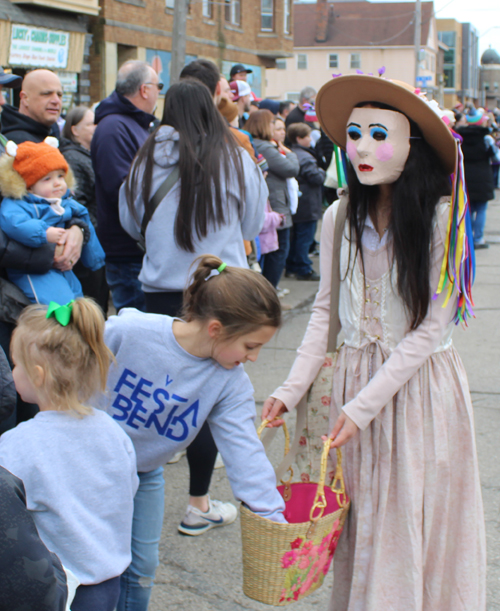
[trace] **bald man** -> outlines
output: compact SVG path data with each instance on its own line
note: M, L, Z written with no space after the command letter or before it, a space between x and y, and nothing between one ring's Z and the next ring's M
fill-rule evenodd
M24 141L41 142L49 135L54 135L58 138L59 132L56 123L60 115L62 107L62 87L58 76L49 70L39 69L28 73L23 81L20 96L20 106L18 110L7 104L3 106L1 118L2 133L6 138L19 144Z

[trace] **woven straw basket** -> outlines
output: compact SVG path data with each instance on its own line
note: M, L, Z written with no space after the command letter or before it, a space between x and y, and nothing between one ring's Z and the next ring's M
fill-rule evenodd
M277 488L285 500L286 508L284 514L289 523L283 524L266 519L252 512L245 506L241 504L241 518L243 561L243 591L248 597L270 605L283 606L304 598L321 586L328 571L349 507L349 500L346 494L342 469L342 454L337 448L337 464L332 487L324 487L331 439L324 443L319 483L291 483L292 477ZM285 426L285 455L289 447L288 432ZM259 435L268 422L264 421L259 429Z

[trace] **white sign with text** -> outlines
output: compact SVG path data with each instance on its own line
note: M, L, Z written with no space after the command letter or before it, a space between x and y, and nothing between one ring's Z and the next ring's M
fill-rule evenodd
M48 30L22 25L16 25L12 25L9 65L37 67L38 68L66 68L68 62L69 40L69 33L65 32Z

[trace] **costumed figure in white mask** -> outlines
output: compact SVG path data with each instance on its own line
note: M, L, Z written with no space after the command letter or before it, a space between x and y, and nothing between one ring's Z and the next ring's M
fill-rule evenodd
M347 171L349 205L340 250L340 285L339 314L344 342L338 351L329 406L329 432L333 447L342 446L346 486L352 505L335 556L331 611L485 611L486 563L484 522L469 384L462 362L452 343L453 323L466 323L472 312L471 288L474 272L474 255L461 151L452 134L431 105L409 86L373 76L351 75L336 77L319 91L316 102L317 117L325 133L346 152L350 165ZM321 239L321 282L307 331L287 381L264 403L263 416L272 419L294 409L319 372L327 349L334 228L339 202L335 202L324 214Z

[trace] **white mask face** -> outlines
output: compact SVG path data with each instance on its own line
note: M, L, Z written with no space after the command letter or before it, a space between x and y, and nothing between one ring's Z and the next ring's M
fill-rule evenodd
M392 184L398 179L403 170L409 154L410 146L410 123L404 115L396 111L374 108L365 107L354 109L349 118L347 126L347 138L346 151L360 182L365 185Z

